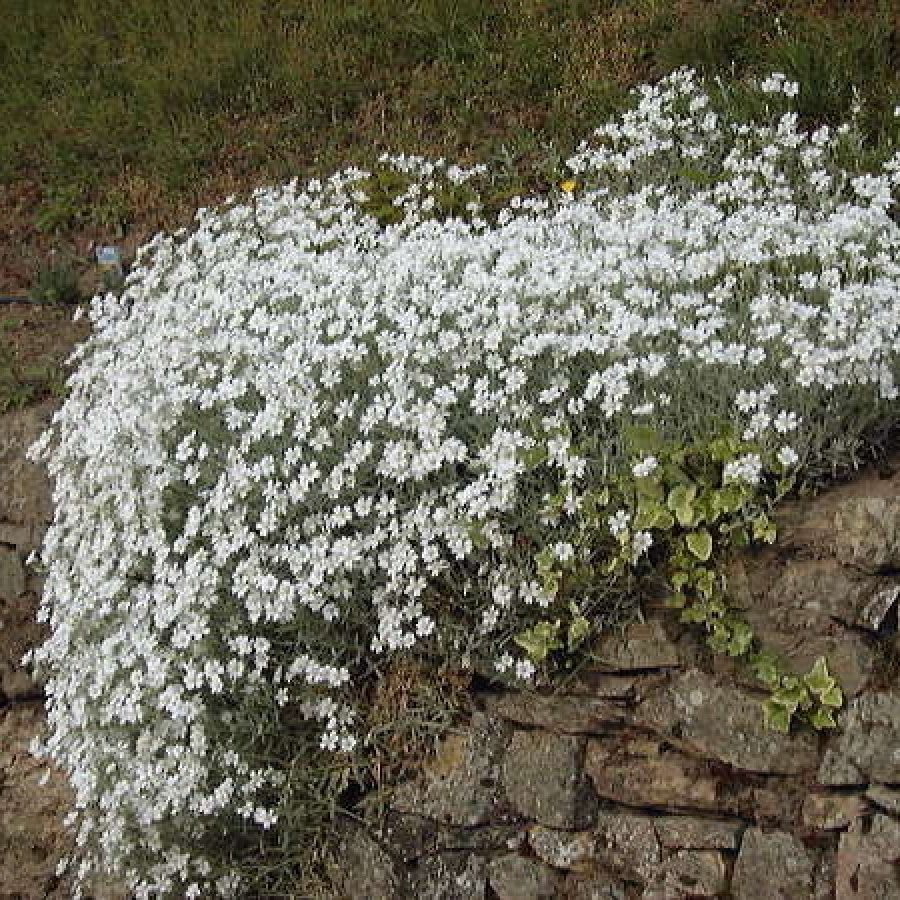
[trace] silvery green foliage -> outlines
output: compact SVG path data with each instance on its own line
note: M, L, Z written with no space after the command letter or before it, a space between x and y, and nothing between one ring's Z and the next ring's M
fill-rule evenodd
M553 599L537 583L533 557L514 538L523 529L565 561L578 551L569 527L584 489L615 477L646 477L656 460L629 458L620 436L630 423L648 423L669 439L698 437L713 425L730 423L759 449L728 464L725 479L751 482L803 462L839 425L842 403L896 413L900 311L900 229L891 216L900 182L898 155L878 175L855 174L844 167L858 139L854 126L802 134L788 109L794 85L776 77L759 86L773 110L769 125L741 124L719 112L688 71L641 90L633 113L599 131L569 163L578 187L559 196L513 201L494 222L482 219L474 192L468 220L434 217L435 196L445 184L474 185L484 173L403 157L385 161L411 185L396 201L404 220L384 228L365 213L366 172L346 171L327 181L258 191L247 203L199 213L193 231L151 241L121 295L95 298L93 335L77 352L70 395L35 451L55 477L55 519L42 550L47 577L42 613L52 634L32 658L48 677L49 734L41 750L72 777L81 872L107 868L125 876L139 897L240 894L240 873L197 849L224 827L272 834L291 789L291 762L264 748L290 713L327 752L349 753L358 737L347 688L364 657L420 649L485 657L499 669L528 679L534 668L508 640L513 623L535 623ZM611 534L629 534L627 512L609 516ZM633 535L634 563L650 549L648 532ZM563 507L548 513L546 496L562 492ZM525 461L536 450L545 460L535 468Z

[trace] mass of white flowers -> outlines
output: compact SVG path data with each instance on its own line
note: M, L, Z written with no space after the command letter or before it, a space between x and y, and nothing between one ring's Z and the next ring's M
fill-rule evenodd
M630 424L650 425L669 439L698 437L713 425L730 424L757 448L726 465L723 479L751 483L804 462L836 430L844 407L896 416L900 367L900 229L896 220L900 153L873 174L854 170L855 125L803 133L790 107L798 87L777 74L761 84L760 96L771 105L766 122L735 122L689 71L640 89L634 110L598 131L568 163L574 185L551 196L516 199L496 217L483 213L476 189L487 173L403 156L382 161L408 184L394 200L399 220L386 225L369 212L370 173L351 169L322 182L260 190L247 202L199 212L193 230L156 238L144 248L121 296L99 296L92 304L93 336L78 350L68 398L34 451L55 477L55 517L41 554L47 577L42 612L52 631L32 660L47 676L48 734L39 750L67 771L76 793L77 864L82 874L104 869L126 879L137 897L241 895L238 851L217 854L211 838L231 830L249 847L291 826L284 811L297 777L299 734L327 753L350 754L361 737L348 691L366 659L422 650L480 657L500 670L528 678L535 668L509 639L511 623L536 622L554 600L535 578L534 549L542 541L563 564L579 551L569 526L584 491L614 477L648 478L657 459L629 453L619 437ZM465 218L440 215L439 194L448 187L470 192ZM627 534L631 511L609 507L602 520L614 535ZM639 530L629 551L638 565L654 541ZM548 495L565 501L548 513Z

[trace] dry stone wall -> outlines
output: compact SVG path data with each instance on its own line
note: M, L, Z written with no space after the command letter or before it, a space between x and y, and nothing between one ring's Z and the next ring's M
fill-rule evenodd
M804 730L785 736L764 729L759 704L763 696L747 673L707 651L697 633L680 625L668 609L647 610L646 621L603 636L595 648L598 663L571 680L562 694L481 692L473 696L471 721L446 736L418 778L397 787L384 799L388 812L379 823L341 827L341 865L335 876L341 897L363 900L530 900L542 897L601 900L726 897L831 900L900 900L900 473L864 477L781 511L778 544L737 558L728 569L732 598L760 636L802 671L824 653L848 696L836 731L822 736ZM68 897L71 888L53 875L57 859L68 851L70 838L58 825L70 797L61 775L43 783L43 770L27 753L28 741L41 727L40 689L20 666L21 655L42 636L33 619L41 586L25 562L40 541L50 515L50 491L43 471L25 461L25 449L45 427L53 408L44 406L0 417L0 897Z
M763 727L760 702L765 696L746 672L706 651L697 633L685 629L667 609L649 610L646 621L601 638L594 653L601 663L575 677L562 693L484 692L475 696L471 722L449 735L419 777L394 789L385 799L389 811L377 825L344 829L339 879L346 898L473 900L734 898L738 900L900 900L900 641L897 616L900 593L900 475L885 472L835 488L813 501L789 505L779 514L780 536L777 546L747 553L728 566L732 600L763 639L799 671L807 671L817 656L826 654L848 697L835 732L778 734Z

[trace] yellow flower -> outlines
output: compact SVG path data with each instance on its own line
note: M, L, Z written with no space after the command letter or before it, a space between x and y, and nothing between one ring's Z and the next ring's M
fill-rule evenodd
M562 191L566 193L571 194L576 190L577 184L575 180L570 179L562 181L559 185Z

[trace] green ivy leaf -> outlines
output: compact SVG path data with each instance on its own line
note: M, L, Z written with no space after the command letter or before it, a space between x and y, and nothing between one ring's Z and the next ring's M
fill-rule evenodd
M532 662L539 663L546 659L550 652L557 649L561 646L558 636L560 625L559 620L552 622L541 622L515 636L512 640L527 653Z
M706 640L708 646L716 652L721 653L725 653L731 640L731 633L727 624L723 622L719 621L714 623L711 631Z
M732 513L741 509L749 497L748 490L745 486L733 483L724 486L715 492L715 503L721 512L726 513Z
M745 654L751 646L754 635L752 628L746 622L736 621L731 623L732 634L726 650L729 656L736 657L741 656Z
M715 574L712 570L705 567L697 567L694 572L693 577L694 586L699 593L706 598L711 598L715 591Z
M680 617L680 621L686 623L701 624L706 622L707 618L707 610L700 604L694 604L683 609Z
M833 687L819 695L819 701L824 706L834 708L840 708L843 703L843 696L840 687L835 683Z
M674 487L669 493L666 502L668 509L673 512L680 525L688 527L694 523L694 514L693 503L697 493L697 487L693 484L681 484Z
M583 641L590 631L590 622L584 617L578 614L571 623L568 630L567 642L569 651L574 649Z
M782 687L776 689L773 693L772 699L776 702L785 707L792 714L809 699L809 692L805 685L792 678L782 679Z
M675 521L672 515L663 507L661 505L657 511L654 521L651 523L651 527L667 531L671 530L674 527Z
M770 544L774 543L777 533L776 525L764 513L753 519L752 524L752 529L753 539L758 541L761 540Z
M778 702L772 699L768 699L763 704L764 720L766 727L784 733L788 733L790 728L791 716L791 712Z
M689 550L692 554L700 560L705 562L710 558L712 551L712 538L709 532L705 528L701 530L690 532L686 535L686 543Z
M671 608L681 609L685 608L687 601L685 595L679 592L671 595L665 601L666 605Z
M827 659L823 656L819 656L808 674L804 676L803 681L812 692L819 695L831 689L835 683L834 679L830 675L827 668Z
M675 571L670 579L671 584L674 590L680 591L682 587L691 581L691 574L685 571Z
M836 723L830 709L826 709L819 707L809 717L809 722L814 728L819 729L836 728Z
M543 573L540 579L541 587L544 593L549 596L555 597L559 591L561 584L561 577L559 573L555 571L551 571Z
M762 650L750 658L750 665L755 675L764 685L770 689L776 688L780 682L780 677L777 660L773 654L767 650Z

